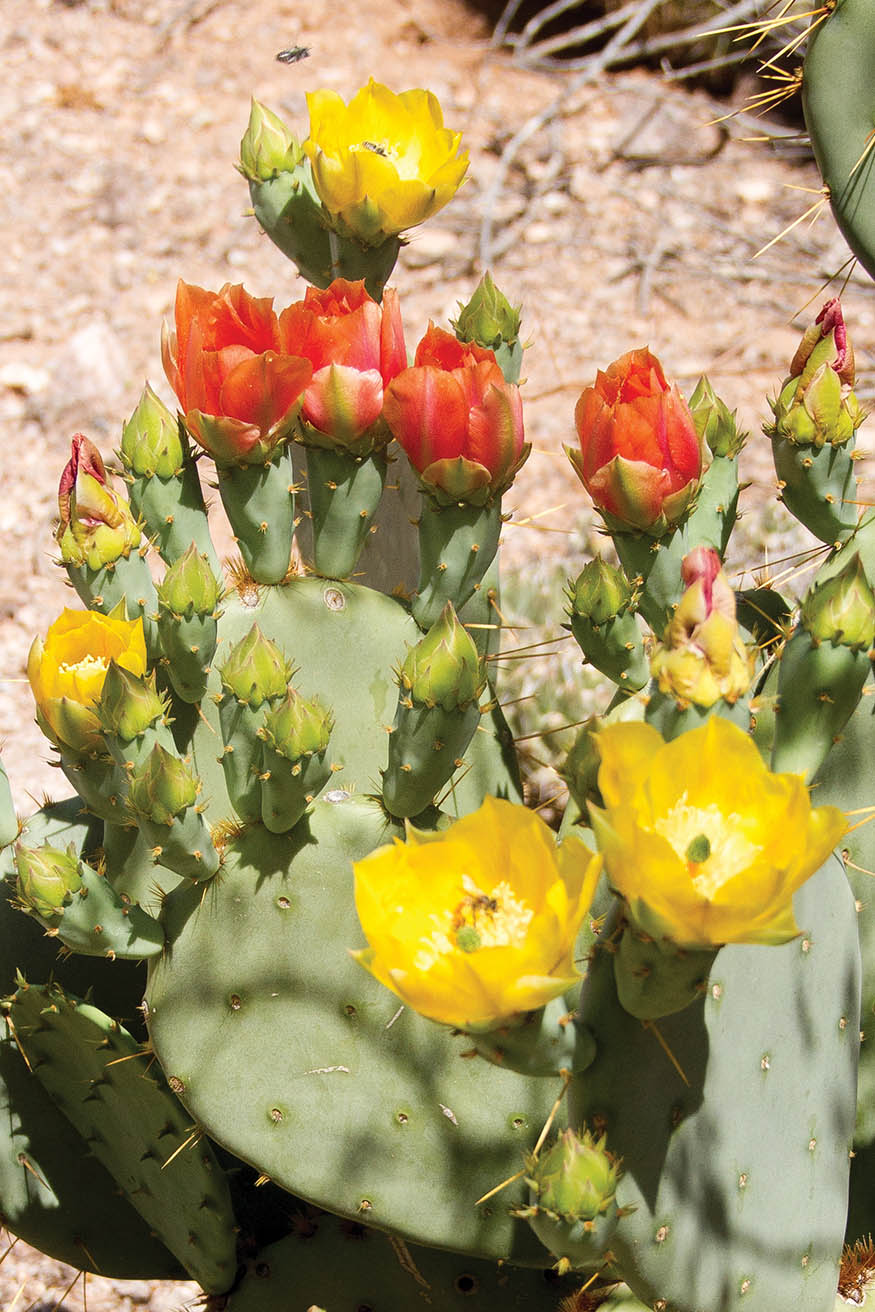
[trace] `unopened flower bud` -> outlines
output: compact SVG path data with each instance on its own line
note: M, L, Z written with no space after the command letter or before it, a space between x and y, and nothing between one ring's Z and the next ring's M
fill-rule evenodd
M266 715L261 733L266 743L281 755L292 761L326 751L334 723L333 713L316 698L310 699L305 698L289 687L283 700Z
M170 825L175 817L194 804L200 791L200 785L190 766L157 743L143 765L132 773L130 778L129 799L132 809L157 824Z
M463 342L472 342L493 351L507 381L518 382L522 355L522 345L519 338L521 305L513 308L505 295L495 286L490 274L486 272L466 305L459 301L460 312L456 320L450 321L458 339Z
M39 848L28 848L18 844L15 850L17 873L17 890L19 899L25 908L44 918L50 919L58 915L73 894L83 885L78 868L78 860L72 848L63 850L46 845Z
M169 479L177 475L183 465L185 452L179 429L179 422L147 383L136 408L123 428L120 455L126 470L138 477Z
M851 388L855 377L853 352L848 338L839 302L836 298L826 303L815 322L805 332L790 367L790 376L785 380L778 398L771 404L776 421L766 429L769 436L783 438L794 445L821 448L826 444L841 446L848 442L866 415Z
M616 1189L620 1173L617 1161L606 1149L604 1135L597 1140L586 1129L580 1135L568 1128L540 1158L530 1158L526 1178L531 1190L532 1205L520 1211L544 1245L560 1259L560 1269L586 1269L602 1264L623 1211L616 1203Z
M143 733L159 719L163 719L167 713L169 704L166 698L156 690L155 672L150 676L138 676L111 660L108 667L96 713L104 731L126 742L131 742Z
M232 648L226 661L220 668L222 683L237 701L244 703L254 709L258 707L265 701L272 701L285 695L293 672L293 665L283 654L278 646L264 636L258 625L254 624L247 635Z
M865 574L859 553L854 553L842 570L821 584L813 586L802 603L800 614L801 625L816 641L826 641L856 649L869 650L875 642L875 596Z
M452 603L448 602L437 621L433 624L421 641L409 650L400 671L400 683L415 703L431 707L437 705L446 710L463 709L479 699L485 683L483 661L472 638L458 620Z
M718 553L711 548L699 547L684 558L681 575L688 586L665 632L663 642L656 645L651 657L651 672L661 692L673 695L678 702L708 708L721 699L733 703L749 689L753 674L753 659L744 644L737 623L734 593L722 569Z
M97 448L83 434L76 434L72 440L71 457L62 474L58 494L60 523L56 535L64 564L86 567L96 571L130 554L131 550L139 546L142 535L126 500L118 496L109 485L103 461Z
M627 611L633 599L633 590L622 571L604 560L596 558L586 564L568 593L572 616L582 616L597 626Z
M163 581L156 590L160 604L175 616L214 615L222 594L222 586L214 574L205 555L192 543L180 557L168 568Z
M725 403L716 395L709 380L702 375L690 399L690 410L699 436L704 439L713 455L723 457L734 457L742 448L749 434L738 430L735 411L730 412Z
M301 146L294 135L277 115L253 98L248 126L241 141L239 170L250 182L264 182L274 177L279 173L292 171L301 160L303 153Z

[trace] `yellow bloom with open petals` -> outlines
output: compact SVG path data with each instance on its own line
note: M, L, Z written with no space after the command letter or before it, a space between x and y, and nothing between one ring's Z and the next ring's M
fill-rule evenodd
M480 808L441 832L421 832L408 825L406 842L397 839L354 864L356 908L369 948L351 954L410 1007L438 1022L469 1030L488 1030L520 1013L538 1009L580 980L572 958L577 933L593 897L602 862L574 835L557 847L553 832L535 813L510 802L488 796Z
M60 745L79 751L93 750L102 743L101 728L93 707L100 697L110 661L137 675L146 674L147 660L142 620L128 621L109 617L93 611L67 609L51 624L45 639L37 637L31 647L26 668L37 709L37 717L43 731Z
M749 735L732 723L714 715L702 726L666 743L654 727L641 723L613 724L603 729L595 739L602 758L598 781L605 808L590 807L593 828L611 884L626 901L633 921L645 932L688 948L707 948L733 942L780 944L798 934L792 906L792 893L819 868L846 831L845 815L833 806L813 807L802 775L770 772Z
M320 200L340 226L365 243L374 246L426 220L450 201L460 185L468 166L468 152L458 153L462 134L445 129L440 105L433 93L417 88L397 95L372 78L346 105L338 93L324 89L307 94L311 131L303 146L311 162L313 180Z

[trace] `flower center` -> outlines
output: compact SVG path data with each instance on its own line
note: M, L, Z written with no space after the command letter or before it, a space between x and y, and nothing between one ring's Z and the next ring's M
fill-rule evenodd
M87 655L75 662L60 662L58 667L60 672L70 673L76 676L82 676L88 679L107 671L109 662L106 658L92 655Z
M725 814L715 803L703 808L689 805L686 791L672 809L654 822L654 830L665 838L684 861L695 888L705 899L712 899L725 882L750 865L762 849L744 834L743 818L736 813Z
M523 945L534 911L517 897L507 881L501 881L488 892L478 887L468 875L462 875L464 895L453 909L434 914L430 918L435 928L423 941L416 960L416 969L427 970L432 966L437 956L459 951L471 953L486 947Z

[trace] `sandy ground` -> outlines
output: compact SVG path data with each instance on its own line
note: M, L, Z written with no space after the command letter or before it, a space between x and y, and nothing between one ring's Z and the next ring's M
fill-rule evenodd
M751 487L733 563L745 566L803 543L775 499L774 479L760 425L813 303L848 254L827 210L754 259L762 246L810 205L819 179L803 151L755 144L756 121L711 122L728 107L652 73L634 72L599 81L572 96L547 126L532 135L498 187L501 150L513 133L564 90L562 78L523 72L489 49L484 23L455 0L365 0L351 7L332 0L113 0L4 0L0 20L0 416L4 437L0 451L0 737L19 806L27 812L44 789L60 792L35 725L23 670L28 646L71 598L51 557L57 482L73 432L85 431L109 456L147 378L171 402L160 368L159 325L171 308L177 278L215 288L230 279L283 305L303 295L303 282L247 215L248 193L233 165L253 94L306 132L305 89L326 85L348 97L372 73L396 89L427 85L439 95L448 125L462 129L471 152L470 179L452 204L412 238L396 271L409 343L416 343L431 318L444 323L479 279L478 245L485 212L491 215L497 253L491 272L524 314L526 425L535 452L506 501L515 514L505 534L509 602L516 618L534 617L558 633L563 578L577 572L598 539L591 509L561 450L573 437L573 403L598 368L632 347L648 344L688 394L703 371L754 435L744 459ZM74 1273L22 1255L19 1245L0 1267L0 1304L49 1312ZM857 351L861 399L875 399L875 301L868 278L853 273L843 301ZM170 1310L192 1297L194 1287L130 1287L89 1278L88 1308ZM567 649L531 676L541 689L574 682L578 661ZM288 68L275 53L294 44L310 47L310 58ZM64 1299L67 1308L81 1307L81 1282ZM861 446L873 449L871 427Z

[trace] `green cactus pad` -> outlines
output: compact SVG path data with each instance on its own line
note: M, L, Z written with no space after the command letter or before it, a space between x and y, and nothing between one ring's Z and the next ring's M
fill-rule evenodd
M295 578L282 587L251 590L225 598L221 634L209 686L212 694L221 695L220 668L231 650L250 630L254 622L276 639L295 664L294 687L304 698L319 698L333 713L335 721L326 759L338 767L337 786L361 794L380 792L380 773L388 759L388 738L399 695L392 672L422 635L400 601L356 584L312 578ZM458 781L449 787L442 809L456 816L477 808L487 792L520 801L520 787L513 758L512 739L499 710L481 716ZM222 744L217 708L209 695L204 699L192 742L194 765L204 785L200 800L205 801L207 818L213 823L231 817L220 756Z
M569 1120L605 1130L607 1147L623 1161L617 1202L637 1209L621 1219L611 1245L617 1272L649 1306L660 1300L680 1312L775 1312L777 1308L821 1312L832 1307L845 1225L846 1177L854 1117L858 1050L859 956L854 907L840 863L833 855L793 900L802 936L781 947L733 946L722 948L712 968L706 999L658 1023L658 1033L625 1013L617 1001L611 954L597 952L580 1011L596 1037L597 1059L570 1089Z
M294 1234L260 1251L229 1300L227 1312L275 1312L278 1307L327 1309L331 1312L378 1312L407 1312L421 1305L437 1312L555 1312L562 1298L571 1296L582 1284L581 1276L558 1277L552 1270L532 1271L424 1248L317 1212L303 1215Z
M40 986L21 983L16 993L2 1004L24 1055L46 1092L87 1142L96 1159L113 1175L125 1196L185 1268L207 1291L222 1292L230 1286L236 1273L234 1223L226 1180L206 1141L199 1136L146 1052L128 1032L102 1011L65 993L59 984Z
M875 60L875 12L869 0L840 0L825 21L814 23L805 58L802 87L803 108L815 158L829 193L833 212L847 243L870 275L875 276L875 153L869 148L875 113L875 84L871 75Z
M526 1225L507 1212L522 1197L520 1182L478 1209L476 1199L523 1167L559 1090L559 1080L529 1080L478 1060L461 1060L470 1043L404 1008L347 954L364 942L353 906L351 863L396 834L377 804L351 799L337 802L319 800L288 839L250 830L228 850L222 876L204 897L180 888L165 902L164 923L172 948L152 969L147 997L151 1037L164 1069L190 1111L216 1140L293 1192L348 1218L391 1229L417 1242L536 1265L547 1259Z

